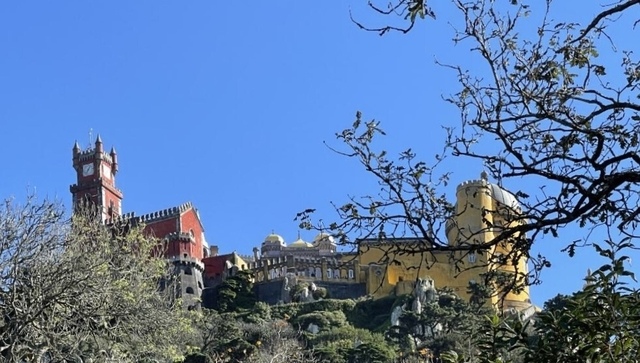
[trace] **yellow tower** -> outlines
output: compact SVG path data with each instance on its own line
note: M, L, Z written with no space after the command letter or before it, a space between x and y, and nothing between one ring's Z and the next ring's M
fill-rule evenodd
M487 174L483 172L480 180L474 180L463 182L457 187L456 198L456 216L447 223L446 231L449 244L457 246L487 244L494 240L504 227L512 227L522 222L517 218L522 212L520 204L513 194L495 184L488 182ZM527 259L522 255L514 260L510 240L505 240L480 253L462 252L458 256L464 260L464 270L458 274L457 279L467 282L482 282L482 275L490 271L497 271L506 273L517 280L517 285L521 286L521 290L516 292L510 292L504 296L495 296L491 299L494 306L503 303L503 308L513 308L521 310L531 305L528 286L525 285L527 273ZM461 291L461 295L467 296L466 291Z

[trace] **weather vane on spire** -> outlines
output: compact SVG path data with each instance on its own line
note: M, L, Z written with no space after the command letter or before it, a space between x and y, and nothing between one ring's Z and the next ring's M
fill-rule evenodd
M89 137L88 149L90 149L92 147L93 135L92 137L93 129L91 128L90 127L88 135Z

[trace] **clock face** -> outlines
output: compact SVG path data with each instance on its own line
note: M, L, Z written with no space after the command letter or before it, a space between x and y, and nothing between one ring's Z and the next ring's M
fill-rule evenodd
M92 164L84 164L82 168L82 172L83 176L85 176L92 175L94 172L94 165Z
M109 167L106 164L102 164L102 175L109 179L111 178L111 171Z

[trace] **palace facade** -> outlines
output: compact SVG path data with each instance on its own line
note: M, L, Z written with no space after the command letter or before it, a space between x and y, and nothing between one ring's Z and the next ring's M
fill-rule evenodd
M122 213L123 192L116 188L116 175L119 171L118 156L113 147L107 153L99 136L92 147L81 150L77 142L73 148L73 166L76 172L76 183L70 186L74 204L84 201L97 205L103 223L125 221L144 225L144 232L164 240L165 256L174 266L180 282L180 294L188 307L198 307L205 290L214 288L229 276L241 271L248 271L253 275L259 299L274 303L282 300L277 293L289 273L295 275L297 280L313 282L326 287L333 298L345 298L369 295L375 298L410 293L417 278L430 278L434 280L436 288L449 287L462 297L468 298L467 288L469 284L482 281L484 274L496 270L526 279L527 273L527 260L521 257L516 264L497 263L496 259L511 252L509 242L501 242L485 254L459 252L453 260L463 261L463 266L452 263L450 252L423 252L430 242L416 238L377 238L357 241L357 251L340 252L333 236L321 232L310 241L304 241L298 233L297 239L287 245L283 236L273 233L266 236L260 245L255 247L251 256L234 253L219 254L219 249L226 246L210 246L205 237L205 231L197 209L190 202L138 216L134 213ZM446 223L446 235L450 246L485 243L493 240L503 227L514 224L512 216L521 213L521 206L513 194L490 181L483 172L480 179L463 182L456 188L456 216ZM502 296L504 307L522 310L531 307L529 290L527 286L520 290ZM493 297L491 303L498 304L498 297ZM268 289L260 286L276 286Z

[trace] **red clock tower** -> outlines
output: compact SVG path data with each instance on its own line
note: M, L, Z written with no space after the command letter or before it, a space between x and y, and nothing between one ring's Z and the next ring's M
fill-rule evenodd
M73 204L76 205L83 201L91 203L97 207L100 212L102 221L121 215L122 211L121 203L123 196L122 192L115 187L115 176L118 170L117 155L115 150L112 146L110 153L104 153L102 141L99 134L92 149L91 147L85 150L81 150L77 141L73 148L73 166L77 173L77 183L69 187L73 197Z

